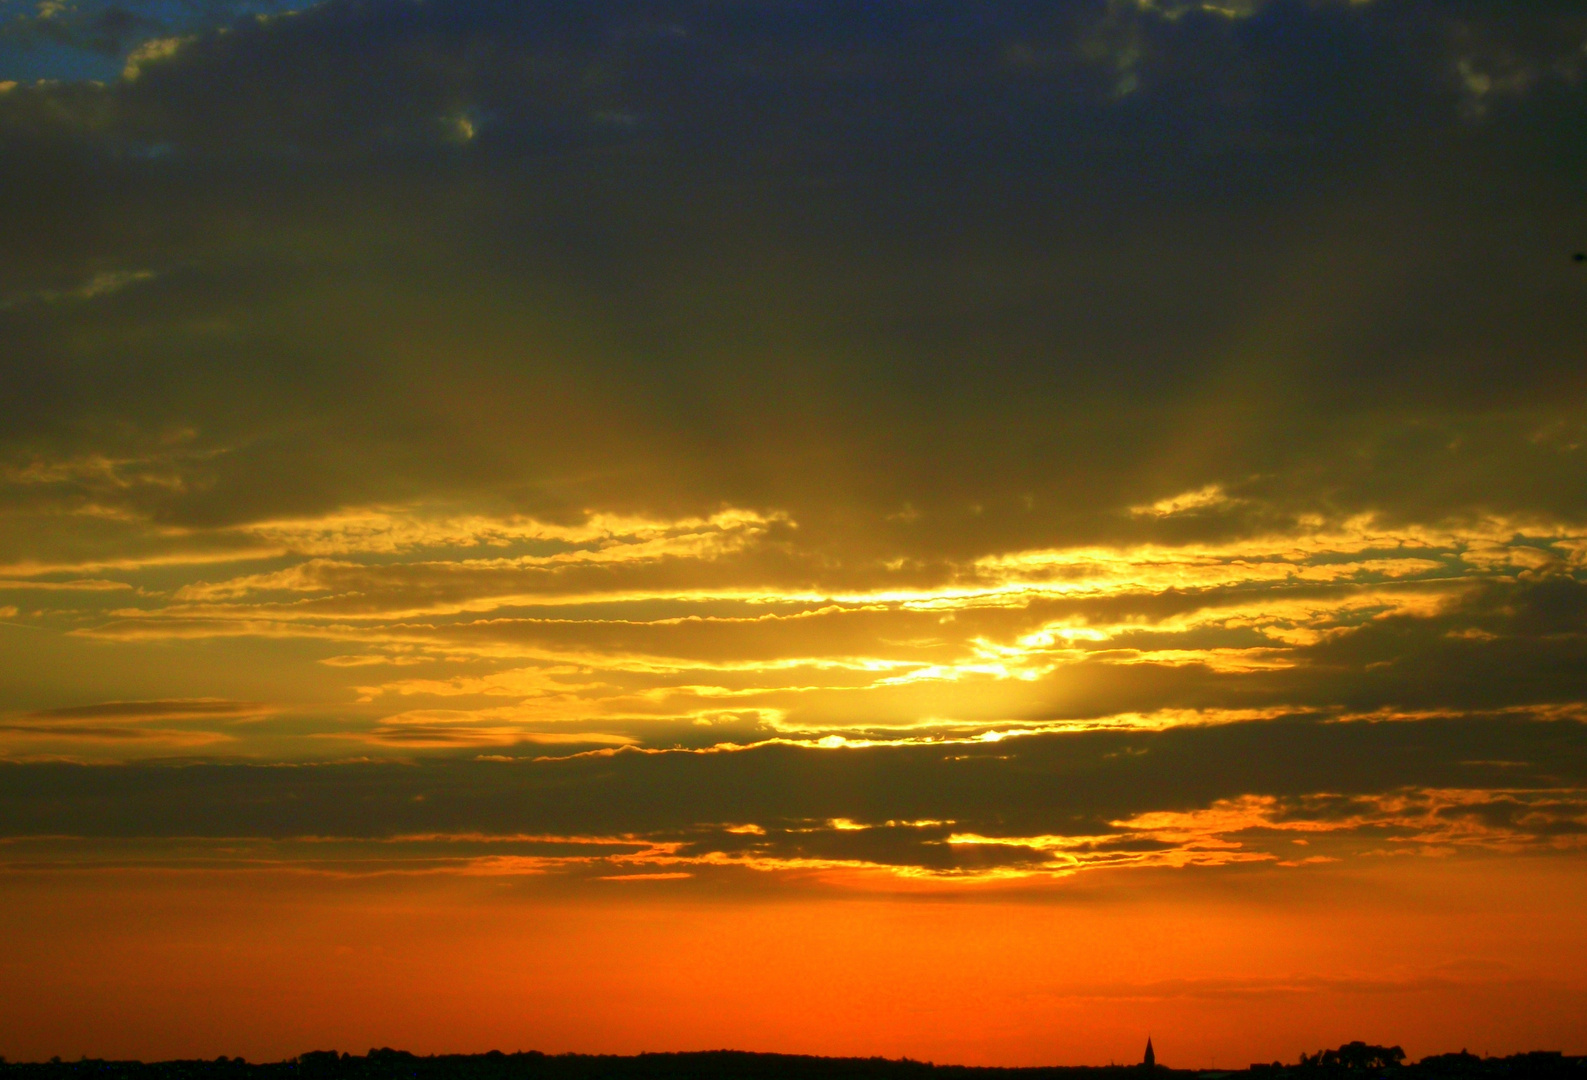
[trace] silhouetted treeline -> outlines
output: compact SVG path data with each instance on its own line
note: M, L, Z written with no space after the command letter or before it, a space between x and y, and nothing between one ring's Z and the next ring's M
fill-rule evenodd
M1255 1080L1317 1080L1332 1076L1356 1078L1392 1076L1396 1080L1587 1080L1587 1058L1540 1051L1493 1059L1463 1052L1437 1055L1406 1065L1400 1048L1351 1043L1337 1049L1301 1055L1298 1064L1256 1064L1241 1070L1200 1070L1134 1065L1010 1068L958 1066L879 1058L835 1058L726 1051L642 1054L635 1056L524 1053L420 1056L392 1049L372 1050L364 1056L318 1050L283 1062L252 1064L236 1058L155 1062L84 1060L0 1064L0 1080L1144 1080L1213 1080L1243 1076Z
M1480 1057L1465 1051L1428 1056L1413 1064L1406 1064L1403 1050L1399 1046L1383 1047L1357 1041L1332 1050L1321 1050L1313 1054L1302 1053L1297 1064L1253 1064L1250 1068L1230 1075L1246 1075L1263 1080L1321 1078L1325 1076L1352 1077L1393 1077L1399 1080L1449 1080L1492 1078L1535 1078L1539 1080L1561 1080L1587 1078L1587 1057L1571 1057L1555 1051L1534 1051L1502 1057Z

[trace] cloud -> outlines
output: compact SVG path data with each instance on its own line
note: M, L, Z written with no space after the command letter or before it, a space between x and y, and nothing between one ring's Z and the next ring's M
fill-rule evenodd
M74 579L58 581L0 578L0 590L59 591L75 591L96 592L128 590L132 588L131 584L103 579Z
M121 77L127 81L134 81L141 75L146 65L155 64L172 59L183 45L193 39L181 37L151 38L132 50L127 59Z
M0 309L31 303L53 303L72 300L85 301L117 292L153 278L157 275L151 270L131 271L100 271L77 286L66 289L43 289L0 297Z
M228 4L188 18L133 4L118 30L87 2L15 23L0 54L1 377L0 588L6 589L4 754L123 762L162 755L297 763L370 756L399 766L15 768L0 803L15 830L393 839L407 833L575 836L579 852L494 848L448 862L482 872L705 875L749 869L986 880L1136 865L1300 874L1371 852L1570 853L1578 827L1587 550L1580 246L1581 17L1566 4L1131 3L833 6L438 4L328 1L293 14ZM69 67L55 47L95 54L95 73Z
M257 716L270 710L260 703L231 701L216 699L174 699L143 701L117 701L42 710L25 714L24 719L42 723L113 719L123 721L163 720L197 718L235 718Z
M25 748L55 743L101 745L110 749L143 746L152 751L193 750L236 742L233 725L266 717L276 710L264 704L210 698L106 702L25 712L0 722L0 738Z
M547 717L530 708L492 710L418 709L385 716L376 727L365 733L348 733L348 737L379 744L416 748L426 747L515 746L619 747L636 745L639 740L629 735L587 730L535 731L535 725L564 718L556 716Z
M1468 852L1470 857L1577 851L1587 833L1587 744L1580 721L1516 721L1497 718L1316 725L1274 721L1169 730L1028 736L998 741L827 749L782 744L667 752L612 749L561 757L280 767L206 765L91 768L57 765L6 765L0 822L8 836L332 837L400 844L406 835L472 838L490 847L527 835L557 835L596 844L644 842L644 851L622 853L614 862L673 870L695 866L776 872L822 869L990 879L1106 868L1218 866L1258 862L1296 871L1325 860ZM562 869L584 873L591 861L582 854ZM556 860L536 859L536 873L557 869ZM1294 838L1309 840L1303 856L1295 856Z
M1538 529L1526 537L1501 524L1449 533L1357 527L1209 546L1028 551L944 571L945 584L825 595L766 579L760 552L800 533L795 521L778 532L758 524L727 531L685 524L652 541L605 536L545 555L447 559L380 552L378 562L308 559L265 574L177 588L173 603L119 609L76 632L99 642L255 640L321 643L320 668L343 672L361 708L412 698L419 709L463 710L490 740L596 717L627 735L663 745L722 715L754 716L763 733L880 737L885 733L1219 722L1286 711L1319 717L1569 707L1582 701L1580 596L1574 534Z
M135 747L165 753L213 749L222 744L234 743L236 738L224 732L162 729L110 725L14 722L0 724L0 733L24 747L41 743L63 743L74 746L98 744L107 749L122 751ZM34 755L23 754L25 760Z

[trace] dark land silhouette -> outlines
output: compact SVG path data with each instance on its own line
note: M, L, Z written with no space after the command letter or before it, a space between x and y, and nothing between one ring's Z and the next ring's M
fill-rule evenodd
M150 1063L88 1059L37 1063L0 1063L0 1080L1143 1080L1220 1080L1242 1076L1254 1080L1322 1080L1326 1077L1391 1077L1395 1080L1500 1080L1587 1080L1587 1058L1540 1050L1503 1057L1481 1057L1464 1051L1434 1055L1409 1064L1400 1048L1354 1043L1305 1055L1294 1063L1258 1063L1241 1070L1178 1069L1159 1063L1102 1066L998 1067L939 1065L907 1059L838 1058L731 1051L641 1054L634 1056L489 1052L484 1054L420 1056L393 1049L373 1049L363 1056L317 1050L286 1061L257 1064L223 1056L213 1060L181 1060Z

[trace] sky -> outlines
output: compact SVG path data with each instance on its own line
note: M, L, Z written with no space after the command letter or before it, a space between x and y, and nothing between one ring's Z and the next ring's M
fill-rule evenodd
M626 1052L726 1047L1003 1065L1136 1062L1149 1033L1167 1065L1246 1065L1364 1038L1422 1054L1587 1047L1587 263L1587 9L1562 0L325 0L0 0L0 904L0 1055L281 1059L313 1048Z

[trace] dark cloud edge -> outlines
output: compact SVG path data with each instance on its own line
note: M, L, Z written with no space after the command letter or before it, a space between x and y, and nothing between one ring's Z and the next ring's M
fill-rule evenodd
M398 763L350 762L321 765L0 763L0 834L7 836L335 836L374 838L430 833L662 835L714 823L769 825L842 819L862 824L933 820L1003 836L1092 835L1112 821L1155 812L1185 813L1243 797L1349 800L1422 789L1572 793L1587 786L1587 725L1575 720L1521 720L1508 716L1337 723L1262 721L1151 732L1118 730L1023 736L994 743L816 748L777 743L706 750L620 750L504 761L438 757Z

